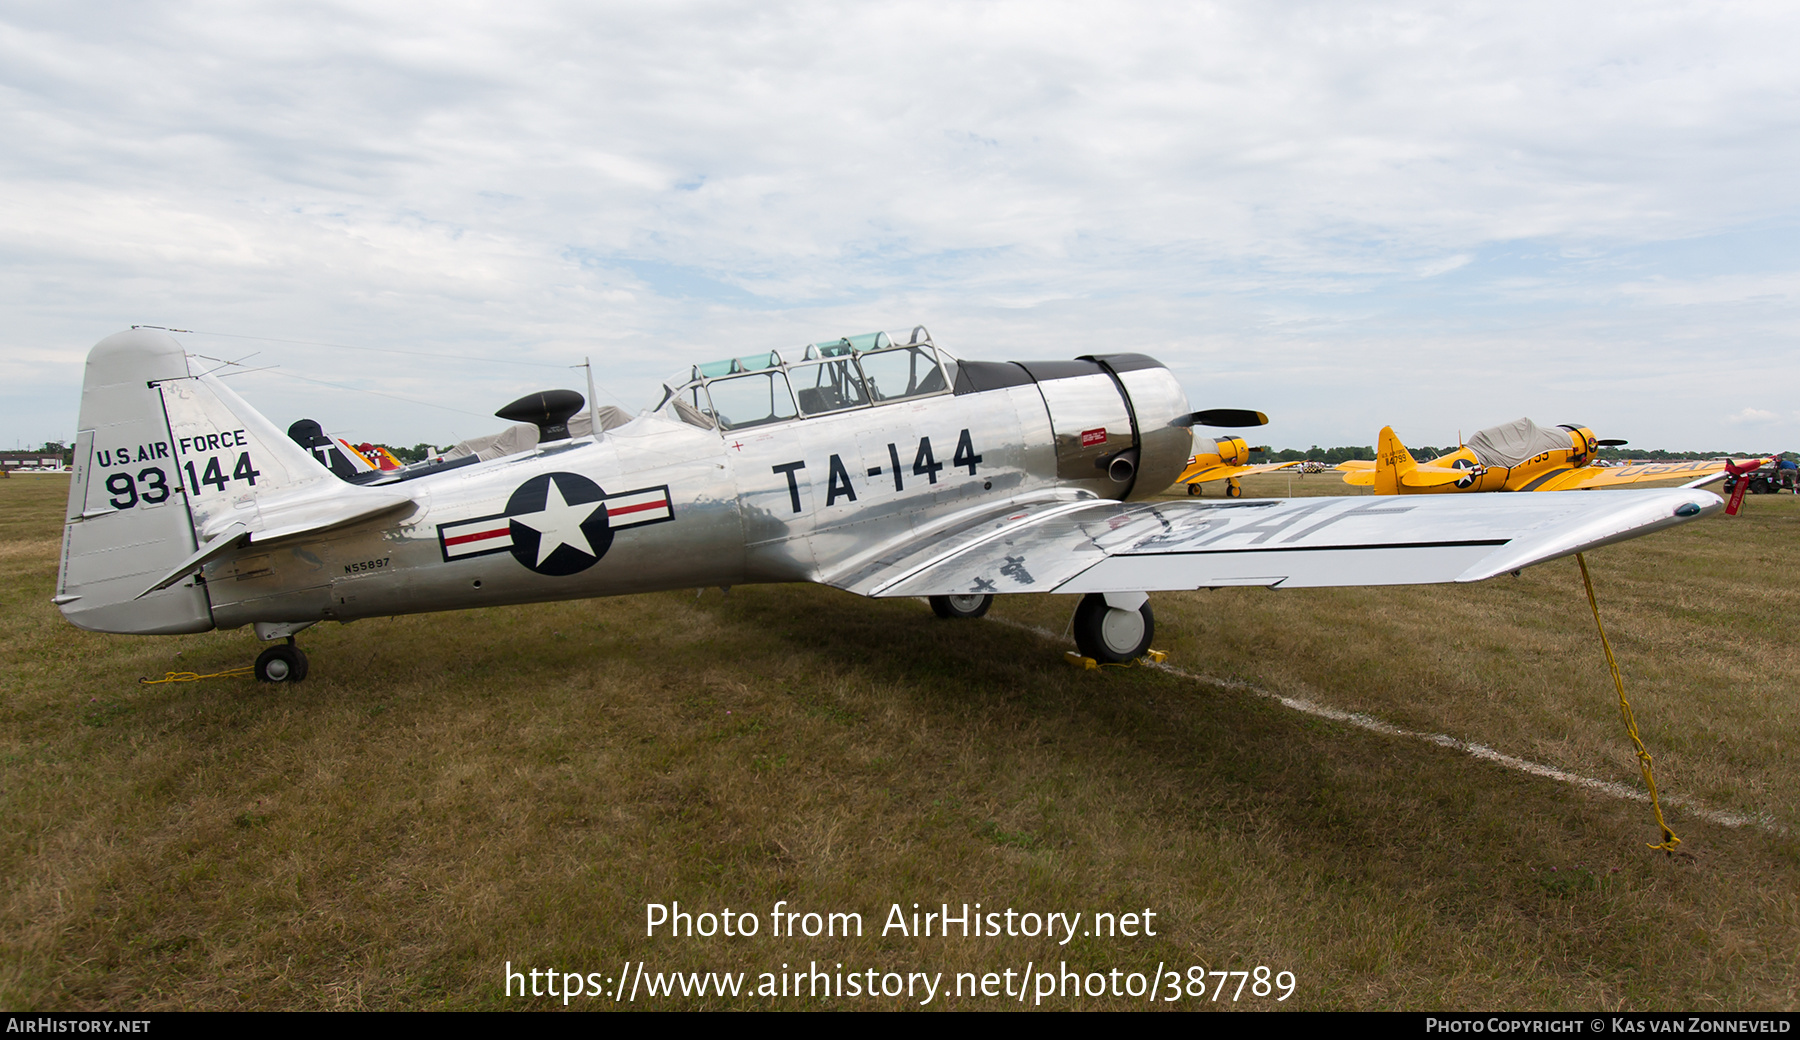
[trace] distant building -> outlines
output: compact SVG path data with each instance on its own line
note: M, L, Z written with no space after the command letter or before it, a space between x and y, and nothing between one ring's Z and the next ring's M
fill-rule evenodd
M60 470L66 467L67 457L60 454L49 454L39 451L27 452L0 453L0 468L9 471Z

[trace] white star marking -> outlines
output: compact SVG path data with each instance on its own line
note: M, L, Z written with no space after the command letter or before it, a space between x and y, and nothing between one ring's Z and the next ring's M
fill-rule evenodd
M547 558L559 547L566 544L591 556L598 556L579 527L599 509L604 508L604 502L579 505L568 505L556 481L552 480L547 491L545 507L540 512L514 516L510 519L538 532L540 537L536 566L541 567Z

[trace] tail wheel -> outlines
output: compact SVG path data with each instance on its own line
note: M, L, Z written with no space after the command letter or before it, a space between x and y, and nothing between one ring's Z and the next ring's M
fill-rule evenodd
M1090 593L1083 598L1075 613L1073 625L1074 636L1080 653L1101 663L1119 663L1141 657L1148 649L1154 635L1154 615L1147 601L1135 610L1110 607L1102 594Z
M940 619L972 619L982 617L989 609L993 600L993 595L967 595L965 596L933 596L929 598L933 611Z
M270 683L298 683L306 678L308 671L308 661L306 655L297 647L290 645L282 645L269 648L260 654L255 664L255 676L258 681Z

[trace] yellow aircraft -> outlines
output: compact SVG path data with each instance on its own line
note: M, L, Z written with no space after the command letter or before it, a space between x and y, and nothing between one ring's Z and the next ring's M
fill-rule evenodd
M1623 440L1597 440L1589 428L1569 425L1545 428L1525 418L1479 431L1454 452L1421 465L1388 426L1382 429L1375 461L1353 461L1340 464L1346 484L1373 487L1376 494L1408 494L1503 491L1548 491L1598 488L1649 481L1684 478L1701 483L1726 476L1724 461L1637 463L1620 466L1599 466L1594 457L1598 447L1625 444Z
M1244 439L1239 437L1209 438L1196 436L1195 443L1197 453L1189 458L1187 466L1178 478L1178 483L1186 484L1189 496L1200 496L1202 483L1223 479L1227 481L1226 497L1241 497L1242 489L1239 478L1248 474L1274 471L1301 465L1299 461L1250 465L1247 460L1251 450Z

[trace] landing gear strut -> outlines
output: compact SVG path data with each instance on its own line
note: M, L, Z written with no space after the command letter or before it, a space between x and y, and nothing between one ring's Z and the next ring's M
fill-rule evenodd
M297 683L303 681L308 673L308 658L295 644L292 637L288 637L286 644L268 648L260 654L255 663L255 676L258 681L269 683Z
M1138 599L1135 607L1114 605L1108 602L1108 596L1098 593L1088 593L1081 601L1074 615L1073 632L1080 654L1101 663L1118 663L1133 660L1144 655L1154 635L1154 617L1147 598L1140 593L1133 596L1114 595L1112 600L1125 603Z
M929 597L930 604L937 617L945 619L971 619L983 617L993 602L993 595L968 595L966 596L935 596Z

